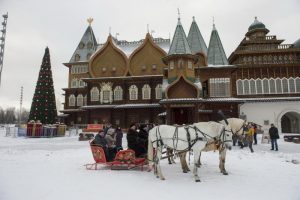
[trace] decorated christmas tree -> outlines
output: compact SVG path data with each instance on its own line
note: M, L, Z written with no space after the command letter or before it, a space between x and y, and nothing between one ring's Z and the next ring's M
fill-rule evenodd
M56 122L57 112L56 108L54 88L53 83L51 67L49 50L48 47L45 50L45 52L42 63L37 82L33 99L30 112L29 119L30 120L39 120L41 123L46 124L52 124Z

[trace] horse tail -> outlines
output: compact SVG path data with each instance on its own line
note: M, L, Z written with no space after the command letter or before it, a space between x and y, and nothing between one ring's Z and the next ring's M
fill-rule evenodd
M148 137L148 160L150 165L151 163L152 161L153 163L153 144L151 138L151 132L153 131L150 131ZM154 129L155 128L151 129L154 130Z

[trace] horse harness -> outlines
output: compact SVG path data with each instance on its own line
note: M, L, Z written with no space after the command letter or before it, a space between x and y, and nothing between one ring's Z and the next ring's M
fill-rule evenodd
M188 126L184 126L184 128L186 131L188 146L188 148L181 151L190 151L197 141L207 141L206 146L213 144L219 149L222 145L222 149L224 146L224 142L231 141L229 140L225 140L225 128L217 139L217 137L212 137L207 134L203 132L195 126L187 125ZM156 130L156 138L159 138L156 140L151 142L157 144L157 148L159 146L163 146L164 144L162 140L161 135L159 129L159 125ZM173 136L172 141L173 139L173 146L175 150L177 148L178 140L179 140L178 135L178 128L182 126L176 126ZM196 137L195 139L191 140L190 128L191 129L193 129L195 131ZM199 132L203 137L199 137L199 133L198 135ZM214 139L211 141L209 141L209 139Z

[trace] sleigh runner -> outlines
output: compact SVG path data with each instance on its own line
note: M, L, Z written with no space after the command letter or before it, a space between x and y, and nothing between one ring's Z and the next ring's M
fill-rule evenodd
M99 165L105 166L109 166L112 170L115 169L124 169L128 170L140 167L141 171L143 171L145 165L148 165L145 158L137 158L135 157L135 153L132 149L118 151L113 161L109 162L108 162L106 158L104 149L100 146L94 145L90 145L92 153L95 163L91 164L86 164L86 169L90 170L92 169L97 170Z

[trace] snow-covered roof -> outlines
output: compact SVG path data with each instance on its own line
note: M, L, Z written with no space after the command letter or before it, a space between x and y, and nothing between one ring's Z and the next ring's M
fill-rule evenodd
M143 39L136 41L116 40L118 39L114 38L114 45L123 52L128 57L139 47L143 44L144 40L145 39ZM170 39L157 38L153 38L153 42L156 44L161 48L167 53L169 51L170 45ZM99 49L105 44L100 44L97 49Z
M163 77L163 75L141 75L139 76L127 76L111 77L105 77L89 78L82 78L82 80L101 80L105 79L103 80L110 79L125 79L140 78L148 78L159 77Z
M86 110L78 109L65 109L63 110L58 111L64 113L75 112L82 112Z
M176 102L187 102L185 103L192 102L234 102L246 103L265 102L273 102L292 101L300 101L300 97L278 97L252 98L240 98L229 97L225 98L187 98L169 99L164 99L160 100L160 103L165 104L163 103Z
M82 106L81 109L89 109L104 108L113 108L117 105L107 104L109 105L94 105Z
M115 109L122 108L143 108L147 107L148 108L157 107L161 107L161 105L157 103L149 104L142 104L138 103L136 104L126 104L118 105L114 107Z

